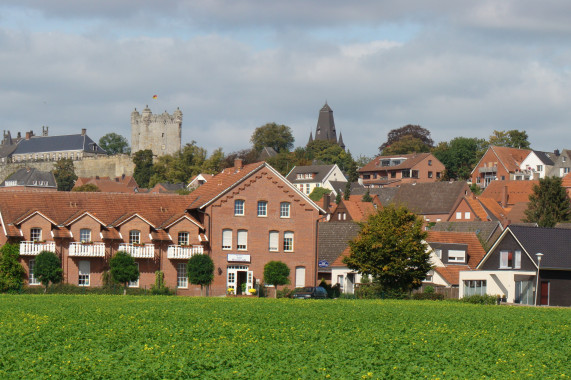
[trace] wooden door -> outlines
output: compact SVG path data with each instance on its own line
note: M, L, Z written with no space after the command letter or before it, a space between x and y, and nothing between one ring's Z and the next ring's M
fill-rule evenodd
M540 303L540 305L549 305L549 282L547 281L542 281L541 284Z

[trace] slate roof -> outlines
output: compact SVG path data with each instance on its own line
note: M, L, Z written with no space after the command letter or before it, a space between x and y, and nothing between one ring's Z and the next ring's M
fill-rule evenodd
M354 188L352 183L351 192L351 196L356 195L363 195L369 190L369 196L377 195L382 205L386 206L391 203L399 190L399 187L375 188L371 188L367 189L362 186L355 186Z
M533 151L538 158L544 165L548 165L550 166L554 165L554 163L550 157L550 155L553 153L538 151L535 150Z
M433 160L438 160L430 153L413 153L411 154L398 155L384 156L377 156L370 162L359 169L359 172L371 172L383 170L395 170L410 169L431 155ZM403 158L405 159L401 164L393 166L381 166L381 161L391 158Z
M520 202L513 205L507 215L507 219L509 220L511 224L516 223L522 223L523 221L526 217L525 212L528 208L529 202Z
M481 237L486 242L495 242L494 235L496 239L503 230L501 224L497 221L471 221L469 222L437 222L431 227L429 231L464 232L468 232L475 233Z
M505 187L507 187L507 191L508 197L507 201L508 205L512 205L516 203L525 202L529 202L529 195L533 193L533 186L538 184L539 180L525 180L519 181L498 180L494 181L491 181L479 197L480 199L485 198L492 198L498 203L502 202L502 195Z
M331 171L335 165L311 165L307 166L296 166L290 171L286 177L288 181L295 184L298 183L317 182L321 183L324 179ZM314 173L314 178L310 179L305 178L297 179L297 174L306 174L308 173Z
M80 150L87 153L98 154L105 154L107 153L90 138L86 135L78 134L73 135L53 136L34 136L29 139L22 139L13 153L14 155L21 154L28 154L48 152L69 151L76 151Z
M335 193L344 193L346 186L347 182L339 181L329 181L329 182L333 188ZM353 194L352 188L353 186L353 184L351 184L351 194Z
M258 156L258 159L261 161L267 160L269 158L276 156L278 153L271 147L264 147Z
M333 114L332 110L326 102L324 106L320 109L317 123L316 128L315 140L327 140L337 142L337 138Z
M391 202L397 205L404 205L417 214L449 214L456 206L460 197L465 195L465 191L469 190L466 182L461 181L455 182L441 182L408 184L404 184L399 187Z
M9 189L11 186L6 187L6 182L9 181L16 181L18 186L52 188L57 188L57 184L54 176L52 172L41 171L34 168L22 168L17 171L4 180L0 185L0 187L5 187Z
M540 252L544 254L541 263L541 269L560 269L571 270L571 232L567 229L518 226L509 226L508 228L513 234L534 262L537 264L537 260L536 253Z
M330 265L326 268L318 268L318 272L330 272L332 265L335 261L348 247L348 242L356 237L360 230L360 226L354 222L323 222L318 224L318 260L326 260Z
M176 191L186 189L186 185L183 183L178 183L174 184L170 183L157 183L153 188L149 190L149 192L154 193L158 192L159 193L175 193Z

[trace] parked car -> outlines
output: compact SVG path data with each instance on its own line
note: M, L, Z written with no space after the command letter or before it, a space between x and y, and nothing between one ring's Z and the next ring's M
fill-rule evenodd
M293 298L300 299L306 299L310 298L321 299L326 299L328 296L327 291L322 287L317 286L319 287L308 287L300 288L295 291L293 295Z

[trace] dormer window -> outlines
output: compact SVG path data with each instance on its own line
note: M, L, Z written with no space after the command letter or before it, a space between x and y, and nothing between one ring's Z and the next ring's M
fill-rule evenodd
M31 228L30 231L30 240L36 242L38 242L42 240L42 229L40 228Z
M129 244L140 244L141 239L140 238L140 231L138 230L133 230L129 231Z
M448 262L455 263L464 263L466 260L466 252L462 250L449 250L448 253Z
M303 174L299 173L298 175L297 173L297 179L303 179Z
M91 230L89 229L81 229L80 232L80 241L83 243L92 241L91 240Z

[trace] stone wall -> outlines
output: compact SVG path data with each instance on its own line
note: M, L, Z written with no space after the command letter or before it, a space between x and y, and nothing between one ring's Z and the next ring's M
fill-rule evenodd
M105 156L85 158L78 161L74 161L75 172L78 177L92 177L96 176L105 177L117 177L123 174L128 175L133 175L135 165L129 155L116 155L112 156ZM8 163L0 166L0 182L4 181L7 177L21 168L31 167L43 171L52 171L57 161L29 161L25 162Z

